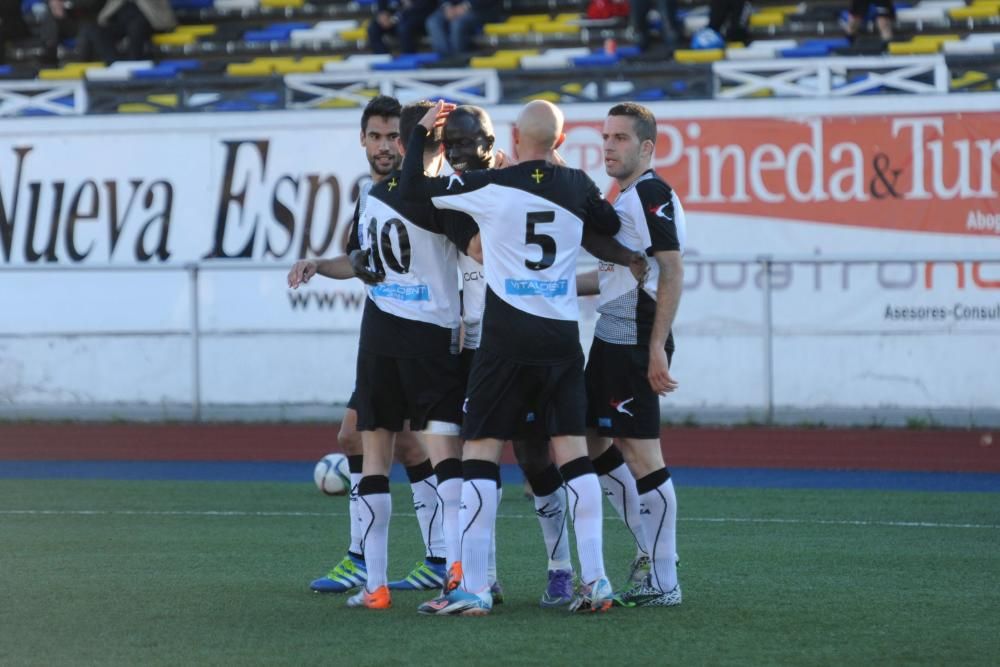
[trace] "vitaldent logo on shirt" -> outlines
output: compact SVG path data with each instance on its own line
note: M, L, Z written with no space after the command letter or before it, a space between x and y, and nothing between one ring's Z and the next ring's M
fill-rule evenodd
M425 285L404 285L387 283L383 283L372 288L371 292L372 296L394 299L404 301L430 301L429 288Z
M568 291L568 281L564 279L555 281L527 280L508 279L504 282L507 295L524 296L533 296L554 297L567 295Z

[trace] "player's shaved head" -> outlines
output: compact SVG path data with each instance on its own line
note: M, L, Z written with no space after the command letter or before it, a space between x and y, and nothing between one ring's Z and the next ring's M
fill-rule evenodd
M516 124L521 142L527 146L540 150L553 150L562 137L564 121L563 113L556 106L549 102L541 100L529 102L519 114Z

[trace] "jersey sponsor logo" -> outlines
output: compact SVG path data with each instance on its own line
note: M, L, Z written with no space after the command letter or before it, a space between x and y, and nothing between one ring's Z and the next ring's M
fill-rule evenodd
M430 295L428 286L424 284L416 285L404 285L387 283L383 283L372 288L371 291L372 296L393 299L403 301L430 301Z
M505 290L508 295L519 296L539 296L550 297L563 296L568 294L568 281L564 279L553 281L533 280L513 279L509 278L505 280Z
M663 218L668 221L672 221L674 218L666 213L666 209L670 206L672 202L668 202L658 206L652 206L648 209L650 213L657 217Z
M460 174L454 173L449 176L448 184L446 189L450 191L455 183L457 183L463 187L465 186L464 182Z
M626 406L634 400L634 396L629 398L621 401L617 401L613 399L610 400L610 406L614 408L618 412L634 418L634 414L628 410Z
M599 259L598 264L598 272L615 272L615 266L613 263L601 261Z

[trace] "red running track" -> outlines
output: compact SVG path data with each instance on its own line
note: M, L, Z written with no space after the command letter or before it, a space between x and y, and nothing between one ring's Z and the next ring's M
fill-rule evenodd
M711 467L1000 473L1000 434L986 430L824 429L744 427L740 428L665 428L661 436L668 465L680 467ZM4 460L123 460L146 461L313 461L336 449L338 424L24 424L0 424L0 463ZM503 461L513 463L513 457L508 448Z

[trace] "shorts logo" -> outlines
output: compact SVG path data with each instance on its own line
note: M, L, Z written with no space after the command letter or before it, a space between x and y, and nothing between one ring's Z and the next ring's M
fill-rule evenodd
M608 417L602 417L598 419L598 426L605 428L611 428L613 424L612 423L612 419Z
M376 286L371 289L372 296L393 299L403 301L430 301L429 289L427 285L404 285L387 283L383 283Z
M535 421L536 417L534 412L528 412L526 416L525 420L527 423L531 423Z
M568 281L564 279L553 281L531 280L522 280L509 278L505 280L505 286L506 294L517 296L541 296L550 298L558 296L564 296L568 294Z
M463 414L467 414L468 410L468 405L469 399L465 398L463 402L462 409Z
M635 399L632 397L621 401L616 401L612 398L610 402L610 406L614 408L618 412L634 418L634 414L627 409L626 405L630 403Z

